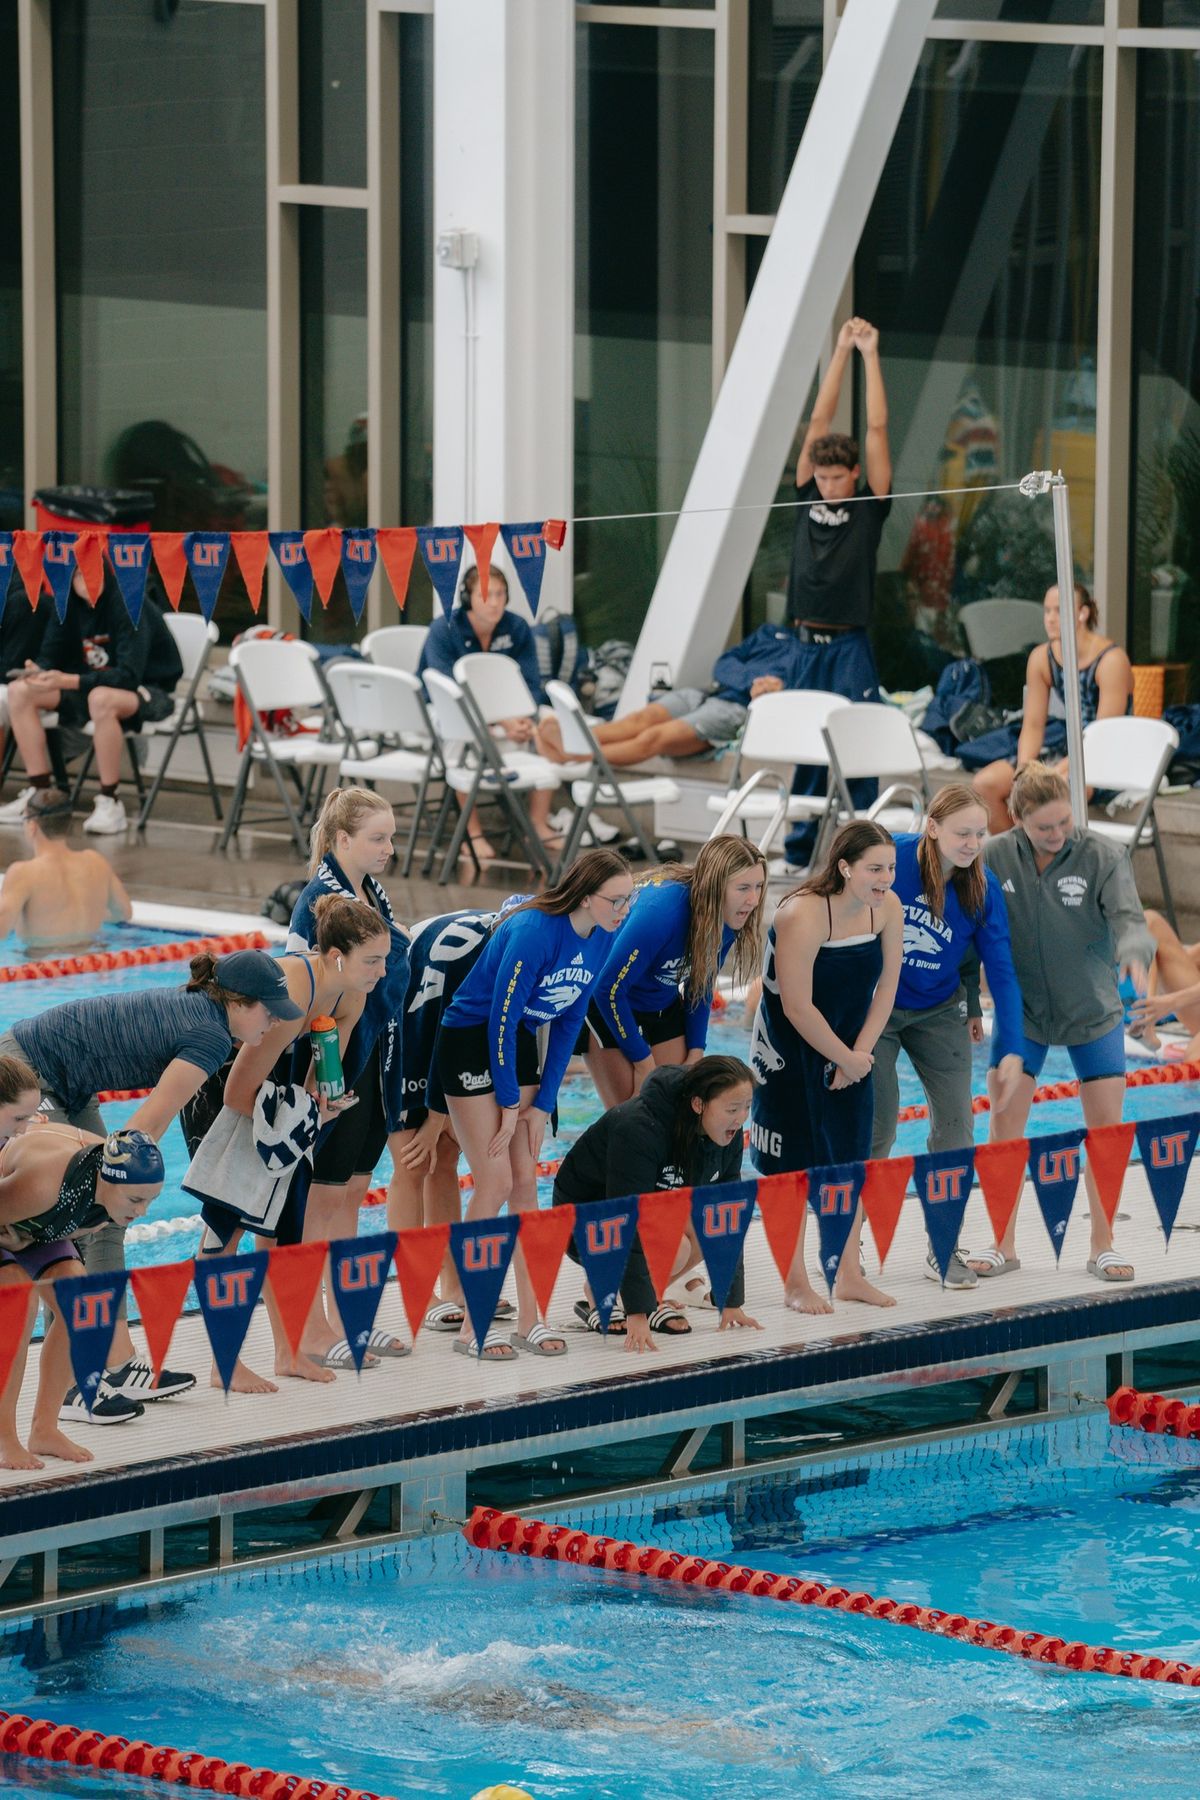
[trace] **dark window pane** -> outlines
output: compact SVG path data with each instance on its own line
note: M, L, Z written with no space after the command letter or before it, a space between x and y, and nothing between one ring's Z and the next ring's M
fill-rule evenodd
M1070 485L1075 558L1082 570L1091 567L1094 535L1095 385L1101 51L1067 46L936 42L926 45L865 229L855 267L855 308L880 327L897 491L984 486L1016 479L1032 467L1062 467ZM1038 600L1054 569L1049 507L1010 493L978 498L970 494L894 506L881 547L876 634L882 678L889 686L917 686L936 671L938 654L960 645L954 618L960 606L987 595Z
M401 351L401 524L432 523L433 387L433 20L411 15L399 19L401 68L400 227L402 335ZM432 617L433 592L426 569L419 556L414 561L405 618L412 623L424 623Z
M139 0L55 0L53 24L59 350L59 476L62 481L148 485L155 495L154 524L161 529L262 528L266 510L266 341L264 71L264 9L182 0L177 9L156 9ZM222 629L235 630L251 616L240 582L232 571L222 592Z
M772 213L776 210L810 111L822 69L822 0L762 0L750 10L747 199L750 213Z
M16 8L9 5L0 12L0 164L7 174L0 186L0 528L20 528L24 523L22 357L22 259L20 199L20 137L18 35Z
M1026 23L1085 24L1103 24L1104 0L939 0L935 15L940 19Z
M362 188L366 182L365 72L366 68L366 0L299 0L299 104L300 176L301 182Z
M713 41L708 31L593 25L579 29L576 184L576 511L579 515L642 512L679 506L709 417L711 393ZM673 525L669 517L580 526L575 537L576 611L582 636L592 644L613 636L636 640Z
M1134 488L1131 527L1131 648L1135 661L1179 661L1194 664L1200 656L1200 296L1200 74L1195 56L1186 52L1152 52L1139 56L1134 277Z
M1200 28L1200 0L1141 0L1139 19L1141 26L1153 27Z
M366 525L369 521L367 459L366 213L358 209L300 207L300 252L302 527ZM357 634L340 573L327 609L315 598L310 636L320 641L346 642Z

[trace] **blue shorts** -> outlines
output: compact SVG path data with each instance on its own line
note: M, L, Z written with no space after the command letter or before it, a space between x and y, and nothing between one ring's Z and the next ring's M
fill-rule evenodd
M1101 1037L1088 1043L1075 1046L1065 1046L1077 1078L1082 1083L1124 1076L1126 1067L1124 1044L1124 1024L1120 1021ZM1042 1069L1049 1047L1024 1037L1020 1048L1025 1074L1036 1080ZM992 1033L991 1066L996 1067L1001 1059L998 1038Z

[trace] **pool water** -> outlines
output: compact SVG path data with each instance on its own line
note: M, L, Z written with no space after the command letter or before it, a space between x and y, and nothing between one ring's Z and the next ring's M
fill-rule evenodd
M0 937L0 965L11 965L60 959L67 956L150 947L180 941L181 934L178 930L159 929L133 923L110 923L102 926L91 941L85 945L75 944L70 946L40 945L30 946L14 935ZM199 928L195 936L205 935ZM246 929L254 929L252 922Z
M934 1795L1031 1800L1053 1790L1084 1799L1195 1800L1200 1692L1061 1671L857 1617L475 1552L457 1536L198 1583L10 1635L1 1687L6 1708L365 1787L379 1793L461 1800L500 1778L524 1786L539 1800L785 1800L813 1794L851 1800ZM632 1499L601 1515L571 1517L586 1528L1064 1635L1194 1661L1200 1659L1200 1446L1116 1431L1094 1415L695 1487L668 1500ZM122 1799L147 1788L116 1777L105 1789Z

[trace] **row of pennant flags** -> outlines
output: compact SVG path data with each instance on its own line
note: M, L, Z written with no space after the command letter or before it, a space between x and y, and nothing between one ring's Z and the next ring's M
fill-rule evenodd
M548 549L560 550L565 542L566 521L417 527L324 527L307 531L169 532L99 529L0 532L0 617L14 576L19 573L31 605L36 607L43 592L50 592L59 618L64 619L75 572L80 572L93 605L104 588L106 557L135 628L140 620L151 563L156 567L172 607L178 610L189 574L203 617L211 622L231 558L239 570L254 611L259 611L268 556L272 553L306 623L311 620L314 591L326 607L340 571L356 623L361 620L371 580L382 563L399 608L404 610L413 565L418 550L444 611L449 614L455 603L465 544L470 543L479 569L489 567L498 537L503 542L530 609L536 617Z
M860 1202L884 1263L911 1180L943 1281L960 1234L972 1181L977 1177L997 1242L1004 1236L1028 1173L1058 1261L1085 1157L1111 1226L1135 1137L1156 1210L1169 1243L1200 1131L1200 1112L906 1157L838 1165L708 1187L684 1188L476 1221L445 1224L145 1268L64 1278L52 1284L67 1328L75 1378L89 1407L99 1387L127 1280L137 1301L156 1373L161 1368L192 1282L218 1371L227 1392L253 1313L267 1280L294 1351L329 1259L330 1285L356 1366L361 1369L385 1285L394 1263L410 1331L417 1337L448 1249L458 1270L476 1343L484 1344L518 1241L542 1315L548 1311L563 1257L572 1242L607 1331L636 1233L659 1299L666 1293L685 1228L690 1222L702 1251L717 1309L726 1301L756 1204L780 1279L787 1280L806 1204L817 1222L821 1269L831 1291ZM0 1288L0 1389L4 1386L28 1322L31 1289Z

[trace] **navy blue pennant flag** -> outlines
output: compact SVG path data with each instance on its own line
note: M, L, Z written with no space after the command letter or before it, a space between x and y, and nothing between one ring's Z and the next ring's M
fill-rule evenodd
M268 540L285 579L306 622L310 623L314 583L314 576L303 541L303 533L299 531L274 531L268 533Z
M967 1149L921 1154L914 1157L913 1183L924 1215L927 1232L937 1266L944 1282L961 1230L963 1218L971 1189L974 1166L974 1146Z
M1085 1129L1081 1127L1058 1133L1041 1135L1029 1141L1029 1169L1038 1203L1058 1262L1060 1258L1067 1227L1075 1197L1082 1165L1081 1152Z
M223 1387L228 1392L254 1308L259 1298L268 1267L269 1251L260 1251L228 1256L197 1258L194 1271L195 1291Z
M0 529L0 620L2 620L8 596L8 592L14 567L13 550L13 532Z
M361 621L369 587L375 568L377 557L376 534L374 528L342 530L341 565L349 601L356 623Z
M831 1294L857 1210L865 1177L865 1166L862 1161L814 1168L808 1174L808 1205L817 1220L822 1270Z
M205 622L211 622L230 555L231 543L229 533L205 531L187 533L182 545Z
M360 1373L396 1246L397 1234L391 1231L331 1243L329 1247L331 1286L355 1365Z
M106 545L109 559L126 608L135 629L139 626L144 602L147 578L151 566L152 552L151 538L147 532L135 533L109 532Z
M417 539L421 554L445 614L449 616L455 604L458 577L465 535L461 527L430 526L417 528Z
M60 1279L54 1284L55 1302L61 1312L67 1333L72 1367L80 1393L90 1414L105 1370L127 1278L125 1270L98 1272Z
M43 567L46 578L50 585L59 622L65 619L71 592L71 585L76 566L75 555L76 533L53 530L42 533L44 552Z
M542 522L526 522L515 524L501 524L500 531L532 614L536 617L545 569L546 556Z
M577 1206L573 1239L601 1321L601 1332L606 1336L636 1232L638 1211L637 1197L633 1195Z
M693 1190L691 1212L693 1225L709 1276L713 1302L719 1313L724 1309L732 1281L742 1254L744 1239L753 1213L758 1183L752 1179L734 1183L698 1187Z
M461 1280L472 1331L481 1356L486 1334L493 1324L496 1308L516 1244L519 1222L517 1215L490 1219L452 1223L450 1229L450 1249Z
M1200 1116L1194 1113L1140 1121L1136 1127L1136 1137L1148 1185L1168 1243L1175 1221L1200 1130Z

